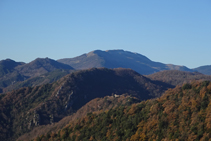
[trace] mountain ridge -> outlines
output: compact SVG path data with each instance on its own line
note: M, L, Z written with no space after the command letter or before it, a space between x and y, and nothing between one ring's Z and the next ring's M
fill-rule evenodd
M33 61L29 63L16 67L16 71L17 70L22 74L26 76L35 77L33 76L38 76L45 73L50 72L57 69L74 69L71 66L60 63L52 59L48 58L38 58ZM39 74L36 74L37 73Z
M138 53L133 53L128 51L120 50L106 50L108 51L95 50L83 55L72 58L60 59L56 61L69 65L76 69L86 69L92 67L97 67L116 68L120 68L118 67L125 68L130 68L136 71L141 74L148 75L146 74L151 74L159 71L166 70L171 70L173 69L193 72L191 71L194 71L184 66L180 66L171 64L165 64L158 62L151 61L150 59L145 56Z
M21 85L20 84L17 88L15 85L19 85L17 83L25 82L27 81L29 82L31 78L40 77L40 76L53 71L60 70L58 69L66 71L67 70L74 70L71 66L64 64L58 62L52 59L46 58L37 58L29 63L15 62L14 60L8 59L0 61L0 93L5 92L6 92L11 89L15 89L20 88ZM30 84L26 84L26 86L30 86L34 84L33 83L31 80L32 83ZM57 77L61 72L58 72L58 75L54 75ZM46 82L51 82L47 80ZM52 77L54 77L53 74ZM38 79L40 78L35 78Z
M195 68L194 69L194 70L202 73L207 75L211 75L211 65L204 65L206 66L202 66Z
M181 86L186 83L190 83L194 81L211 81L211 76L202 74L203 73L195 72L190 72L174 70L163 70L165 71L161 71L150 75L146 75L146 77L150 78L151 80L160 81L170 84L174 86L180 85Z
M82 55L71 58L66 58L55 60L47 58L38 58L28 63L18 62L15 63L21 63L17 66L19 67L15 66L19 71L23 71L25 69L19 66L24 65L29 67L35 65L35 66L38 64L32 62L39 62L39 60L47 60L56 61L56 64L61 66L61 64L57 63L58 62L62 63L63 67L65 67L68 69L77 69L75 70L86 69L96 67L117 68L121 67L122 68L130 68L136 71L141 74L146 75L165 70L174 70L187 71L192 72L197 71L204 74L209 75L211 74L211 65L201 66L197 68L189 69L188 67L179 65L170 64L166 64L158 62L153 61L141 54L133 52L121 50L108 50L104 51L100 50L95 50L90 52L82 54ZM49 72L48 68L44 68L40 69L40 72ZM8 60L12 61L14 61L10 59L6 59L6 60L1 60L0 62L4 62L4 61ZM29 73L28 73L27 75L33 75ZM68 65L70 66L65 66L64 64ZM0 64L1 67L1 63Z
M211 70L211 67L209 66L200 67L195 69L190 69L184 66L175 65L171 64L165 64L157 62L151 60L145 56L138 53L134 53L129 51L119 50L108 50L104 51L100 50L96 50L89 52L73 58L70 58L55 60L48 58L38 58L28 63L16 62L10 59L0 61L0 93L7 92L12 89L16 89L22 86L31 86L38 85L38 82L50 83L57 80L63 76L69 72L67 71L79 70L94 68L99 68L103 67L108 68L130 68L143 75L149 75L158 72L166 70L177 70L191 72L197 71L206 74L210 74ZM49 72L49 77L45 79L44 77L48 75ZM66 71L64 74L62 70ZM54 74L50 73L54 71Z
M5 59L7 60L1 60L0 63L0 77L2 77L2 76L15 70L15 66L16 67L20 65L22 65L25 63L19 62L14 62L16 61L9 59Z

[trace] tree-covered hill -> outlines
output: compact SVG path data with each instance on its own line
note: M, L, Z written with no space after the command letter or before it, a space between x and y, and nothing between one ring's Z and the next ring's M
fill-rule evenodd
M63 128L71 122L73 122L77 121L77 119L84 117L88 114L95 113L95 114L99 114L106 111L110 110L112 108L119 107L117 106L124 105L131 105L131 104L140 102L140 100L134 97L133 97L123 94L124 95L114 96L107 96L103 98L96 98L92 100L82 107L75 113L73 115L67 116L60 121L59 122L48 125L42 125L34 128L32 131L25 134L19 137L17 140L31 140L37 137L37 136L41 136L43 133L52 132L56 132L61 129Z
M101 141L108 140L119 141L123 140L127 141L150 140L155 140L159 141L164 140L179 140L184 141L189 140L202 141L206 141L210 140L211 136L211 82L207 81L202 82L197 82L190 84L186 84L180 87L179 86L173 89L169 89L164 95L159 98L151 100L144 101L140 103L129 106L120 106L102 113L98 114L90 113L85 117L77 120L77 122L72 122L65 127L57 132L48 132L42 135L35 138L34 140L39 140L54 141L58 140L69 141L81 141L79 140L88 141L95 141L93 140Z

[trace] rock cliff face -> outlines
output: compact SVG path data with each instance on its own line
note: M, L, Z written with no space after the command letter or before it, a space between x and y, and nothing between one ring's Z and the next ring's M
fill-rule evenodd
M73 114L83 106L92 100L96 98L102 98L106 96L113 96L117 98L124 94L128 96L135 97L140 100L144 100L161 96L164 91L173 86L160 82L160 83L152 81L145 77L132 70L128 69L110 69L102 68L100 69L93 69L74 72L68 75L53 83L34 87L27 87L12 91L8 93L0 99L0 118L2 123L0 127L1 130L0 133L2 140L12 140L23 134L28 132L32 130L36 127L43 125L50 125L56 122L58 122L65 117Z

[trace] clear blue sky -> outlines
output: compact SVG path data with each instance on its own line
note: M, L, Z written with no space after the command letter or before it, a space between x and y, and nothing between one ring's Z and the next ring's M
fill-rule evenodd
M211 65L211 0L118 0L28 0L0 0L0 60L8 58L18 61L29 62L38 57L44 58L48 57L53 59L70 58L98 49L102 50L123 49L127 51L136 52L146 56L151 60L168 64L183 65L192 68L204 65Z

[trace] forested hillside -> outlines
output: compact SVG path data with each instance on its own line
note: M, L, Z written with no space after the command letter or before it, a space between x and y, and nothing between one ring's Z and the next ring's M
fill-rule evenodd
M157 99L144 101L140 103L129 106L120 106L118 107L99 114L90 113L85 117L77 120L77 122L72 122L62 129L57 132L49 132L38 137L33 140L45 140L49 141L62 140L85 141L96 140L100 141L107 140L112 140L117 141L123 140L127 141L148 140L155 140L159 141L164 140L199 140L208 141L211 137L211 84L208 80L203 82L197 82L190 84L186 84L181 87L177 87L173 89L168 90L164 95Z
M52 132L56 132L61 129L63 128L71 122L76 122L77 120L78 119L84 117L88 114L93 113L98 114L111 109L112 108L119 107L117 106L131 105L131 104L140 102L140 100L134 97L133 97L123 94L124 95L112 96L107 96L103 98L96 98L92 100L85 105L81 108L75 113L73 115L67 116L60 121L59 122L48 125L42 125L35 128L32 131L25 134L19 137L18 140L31 140L37 137L37 136L41 136L43 133Z
M94 68L93 69L77 71L69 74L59 80L55 82L33 87L24 87L5 94L0 96L0 118L1 122L0 127L0 136L2 140L13 140L24 134L29 132L33 130L33 129L42 125L49 125L58 122L64 118L73 114L87 103L96 98L102 98L106 96L116 96L124 94L124 95L134 97L140 100L144 100L152 98L160 97L168 88L172 88L172 86L165 83L156 81L152 81L145 77L130 69L110 69L102 68L98 69Z

